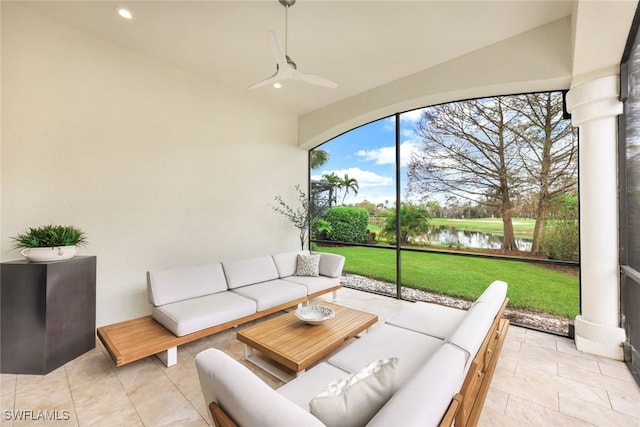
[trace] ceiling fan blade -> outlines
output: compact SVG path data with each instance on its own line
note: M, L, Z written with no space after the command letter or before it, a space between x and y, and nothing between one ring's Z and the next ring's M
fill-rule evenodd
M277 72L275 74L268 78L260 81L248 87L247 86L247 90L258 88L265 86L272 85L277 82L281 80Z
M290 64L286 63L283 65L278 65L275 73L266 79L262 80L247 88L248 89L253 89L269 85L272 85L277 82L282 82L288 80L295 79L295 73L299 74Z
M268 32L270 44L273 56L277 64L281 67L287 64L286 55L282 49L276 35L274 31L270 30Z
M315 75L299 73L294 62L286 56L286 52L282 50L275 32L270 30L268 33L270 44L273 56L276 62L276 72L271 76L248 87L247 89L254 89L270 85L287 80L296 80L316 85L334 89L337 87L337 83L322 77Z
M282 50L274 31L268 31L269 39L273 56L276 63L276 71L273 75L250 86L246 89L253 89L265 86L272 85L277 82L289 79L291 79L294 70L288 62L287 62L285 53Z
M294 72L292 78L308 83L325 87L333 89L337 88L338 84L330 80L320 76L309 74L305 74L297 72Z

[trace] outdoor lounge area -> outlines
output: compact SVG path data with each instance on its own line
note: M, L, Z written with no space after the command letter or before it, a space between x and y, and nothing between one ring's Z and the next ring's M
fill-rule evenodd
M168 369L157 357L151 357L117 368L102 345L45 376L2 374L2 408L28 408L35 411L46 410L68 411L69 420L56 422L51 425L110 426L118 425L139 426L179 425L206 426L210 421L200 387L194 361L196 355L207 348L219 348L239 360L244 360L243 344L235 339L235 331L229 330L180 347L178 364ZM574 426L631 426L640 425L640 392L624 363L579 352L572 341L565 338L512 326L509 330L480 420L479 426L551 425ZM411 303L344 288L338 291L337 303L377 314L381 321L389 318ZM281 386L282 382L250 364L246 365L272 388ZM43 421L31 423L3 420L1 425L43 425Z
M358 167L341 169L341 176L358 174L362 199L384 184L392 188L392 198L375 200L399 211L404 159L398 147L419 143L406 137L399 125L402 113L455 101L555 91L565 108L557 113L579 131L576 191L579 229L579 314L571 319L571 338L510 325L501 349L478 422L478 426L565 425L640 426L640 92L640 15L637 0L405 1L254 0L156 1L59 1L3 0L0 4L1 87L0 196L0 261L30 268L29 280L11 280L22 305L11 314L2 306L3 349L55 332L12 360L44 363L42 372L0 374L0 426L210 425L210 420L194 358L207 348L219 349L241 363L274 390L285 382L244 360L261 343L248 334L235 335L308 301L327 301L370 316L342 327L343 338L359 344L366 330L374 330L415 303L340 286L338 273L301 281L280 272L245 280L250 268L237 261L313 249L311 238L276 210L278 200L296 200L299 189L311 194L311 150L376 120L395 132L374 153L346 151ZM78 226L87 236L71 264L78 264L71 288L58 275L63 262L40 263L25 260L14 236L44 224ZM331 341L293 371L301 372L330 360L340 350ZM149 272L172 271L160 301L149 294ZM72 357L49 372L50 360L38 355L56 347L73 347ZM203 266L214 279L185 292L181 280ZM114 344L109 326L134 323L143 318L142 327ZM215 301L225 320L220 324L208 310L209 296L219 291L239 304ZM366 162L388 164L390 157L396 168L377 175L366 169ZM31 309L46 311L50 300L57 302L57 316L25 315ZM73 329L84 329L85 342L68 344ZM279 295L280 286L263 287L265 281L285 282L290 295ZM487 283L504 280L486 268L481 277ZM475 356L461 345L466 370ZM82 312L68 309L71 299L80 301ZM23 297L26 289L35 289L37 298ZM165 362L152 354L166 352ZM5 305L16 305L3 294Z

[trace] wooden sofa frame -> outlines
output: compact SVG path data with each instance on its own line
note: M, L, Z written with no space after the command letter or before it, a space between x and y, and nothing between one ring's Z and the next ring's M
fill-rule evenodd
M449 427L455 424L456 427L466 426L471 427L476 426L479 420L490 385L506 336L509 325L509 320L502 317L509 301L506 297L479 349L471 364L460 391L453 398L438 427ZM215 427L239 427L235 423L215 401L208 405Z
M97 328L97 335L115 362L117 367L139 360L152 355L157 355L168 367L177 363L177 347L179 346L222 331L260 318L285 309L301 304L326 293L333 292L335 300L335 292L340 289L340 284L316 293L246 316L183 336L178 337L168 330L149 315Z
M506 337L510 322L502 316L508 303L508 298L505 299L495 318L480 348L471 364L460 391L460 399L457 403L455 396L447 415L453 406L457 407L454 414L456 427L467 426L476 426L479 420L495 369ZM447 423L442 425L451 426L452 422Z

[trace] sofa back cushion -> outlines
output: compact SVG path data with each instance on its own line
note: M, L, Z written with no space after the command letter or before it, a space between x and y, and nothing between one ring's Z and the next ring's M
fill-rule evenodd
M391 398L371 420L367 425L372 427L403 426L434 426L438 425L449 406L454 396L460 389L464 378L465 354L460 349L448 344L443 344L415 373Z
M445 341L454 345L465 351L468 364L475 357L490 328L497 313L498 309L489 304L484 302L480 302L471 306L457 327L445 340Z
M297 261L297 254L305 255L309 255L310 251L304 250L302 251L290 252L272 255L272 257L277 269L279 277L282 278L289 277L295 275L296 271Z
M332 277L337 278L341 276L345 261L345 257L340 255L328 253L321 253L320 261L319 266L319 273L324 276Z
M229 290L232 289L252 284L264 282L278 278L278 272L272 256L264 256L249 259L232 261L226 261L222 263Z
M306 426L311 427L323 425L318 419L274 390L247 368L231 357L219 350L211 348L200 353L196 357L195 361L205 403L208 407L211 402L216 402L238 426L256 426L271 427L294 426Z
M147 272L147 284L148 298L149 302L155 306L160 306L166 304L216 293L227 290L227 284L221 263L216 263L208 265L197 266Z

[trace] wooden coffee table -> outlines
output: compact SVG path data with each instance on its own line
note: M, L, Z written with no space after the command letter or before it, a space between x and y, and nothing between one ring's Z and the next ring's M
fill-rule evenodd
M245 344L245 356L247 360L265 370L285 382L302 373L309 367L338 348L347 340L366 330L378 321L378 315L368 313L327 302L322 302L317 304L332 308L335 312L335 317L318 325L309 325L298 319L293 311L263 322L238 332L237 339ZM265 356L288 370L292 371L294 375L288 373L253 352L254 349L259 351Z

